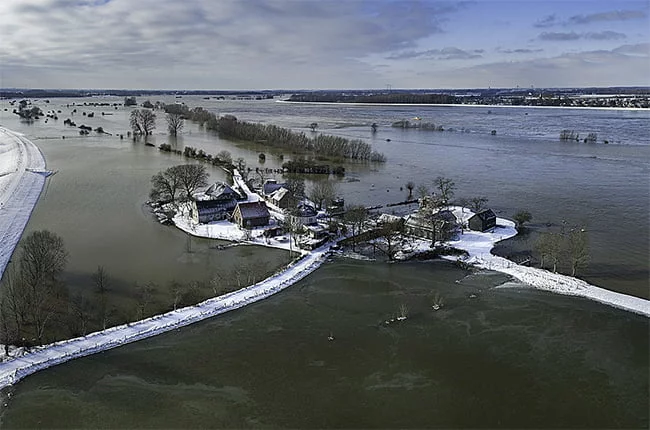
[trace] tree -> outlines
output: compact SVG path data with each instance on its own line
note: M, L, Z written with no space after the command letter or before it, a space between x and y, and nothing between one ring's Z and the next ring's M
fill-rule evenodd
M152 186L150 193L150 197L152 200L175 203L176 195L181 188L180 177L177 166L173 166L163 171L158 173L151 178Z
M222 150L216 154L216 158L217 158L222 162L228 164L232 164L232 156L230 152L226 150Z
M328 179L323 180L315 182L312 187L310 195L310 199L318 206L318 209L322 209L323 203L327 205L331 203L336 197L337 191L337 185L335 182Z
M440 194L440 198L443 204L447 205L452 198L454 194L455 184L453 180L440 176L435 179L434 183L436 187Z
M106 329L108 321L108 306L107 293L110 282L108 275L103 266L99 265L96 270L91 276L91 278L98 294L99 294L98 307L99 316L101 320L102 329Z
M575 276L578 270L587 266L589 260L588 245L588 239L587 234L584 228L574 227L576 228L571 229L567 235L567 248L569 260L571 267L571 276Z
M423 198L429 195L431 193L430 192L429 188L425 185L421 184L422 185L418 185L416 189L416 194L418 197L419 198Z
M412 196L415 185L413 181L409 181L406 183L406 187L408 190L409 191L408 200L412 200Z
M131 97L126 96L124 100L124 105L125 107L138 105L137 104L136 98L135 96Z
M540 235L536 246L541 258L540 266L544 269L546 257L551 261L553 268L553 272L557 273L557 266L561 257L563 239L563 235L559 233L549 232L545 232Z
M184 127L184 120L183 116L179 113L167 113L166 118L168 129L169 134L173 136L177 136L181 132Z
M470 208L473 212L478 213L484 208L488 201L488 198L480 196L476 196L478 197L474 197L469 200L470 206Z
M300 201L304 198L305 194L305 183L303 179L294 176L290 176L286 182L284 187L289 191L289 205L292 209L296 207Z
M155 125L156 115L151 110L143 109L136 109L131 112L130 117L130 125L132 129L134 135L142 135L146 136L151 135L153 130L157 126Z
M516 223L517 229L523 228L524 224L532 220L532 216L530 212L526 210L520 210L513 215L513 218Z
M185 165L172 166L173 174L177 175L178 182L184 194L185 199L190 200L197 189L208 185L209 175L204 165L198 164L183 164Z
M402 225L398 222L385 222L380 226L378 239L381 239L375 242L379 250L387 256L390 261L394 260L395 255L399 248L398 247L402 232Z
M64 246L62 238L57 235L46 230L33 232L24 239L21 245L20 266L20 279L26 301L26 315L29 321L33 325L36 338L41 342L48 323L53 315L60 308L61 286L58 277L63 271L67 262L68 254Z
M368 213L366 208L362 206L358 205L351 205L346 207L344 216L343 218L346 223L350 225L351 229L352 237L353 251L355 251L356 243L357 245L358 236L361 232L368 217Z
M153 109L154 107L150 100L146 100L146 101L142 103L142 107L150 109Z
M376 123L372 123L371 126L371 131L374 133L376 133L378 126Z

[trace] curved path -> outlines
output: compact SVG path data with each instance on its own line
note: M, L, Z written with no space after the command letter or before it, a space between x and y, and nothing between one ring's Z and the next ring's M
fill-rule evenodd
M20 134L0 126L0 278L4 271L22 234L41 193L48 173L44 170L46 166L45 159L37 146Z
M325 261L329 248L329 244L312 252L301 259L293 263L277 274L249 287L225 295L210 299L198 304L139 321L118 326L77 338L58 342L40 347L27 354L12 359L0 364L0 388L6 387L35 372L70 360L99 352L150 337L230 311L268 297L288 287L314 271Z

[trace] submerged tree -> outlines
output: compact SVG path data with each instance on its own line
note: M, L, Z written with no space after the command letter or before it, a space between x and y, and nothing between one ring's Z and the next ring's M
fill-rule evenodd
M173 136L177 136L181 132L184 127L184 119L181 113L167 113L166 118L168 129L169 134Z
M155 121L156 117L155 113L150 110L146 109L136 109L131 112L130 117L130 125L132 129L134 135L141 135L146 136L151 135L153 131L156 127Z
M409 200L413 199L412 198L413 191L415 187L415 183L412 181L408 181L406 184L406 188L408 189L409 193L407 199Z
M567 249L569 261L571 268L571 276L575 276L578 270L586 267L589 261L588 242L588 237L585 229L576 227L571 229L567 235Z
M58 278L63 271L67 262L68 256L61 237L47 230L33 232L24 239L21 245L21 253L19 262L20 268L20 286L23 290L23 297L25 301L25 308L27 320L34 326L34 333L40 344L48 324L56 311L61 308L60 300L63 295L63 287Z

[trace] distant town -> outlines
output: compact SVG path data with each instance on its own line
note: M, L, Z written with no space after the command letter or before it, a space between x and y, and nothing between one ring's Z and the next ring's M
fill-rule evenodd
M0 89L0 99L74 97L113 96L173 95L179 98L185 96L202 96L206 99L237 100L259 100L278 99L295 102L364 103L407 104L442 104L577 107L650 108L650 87L600 87L578 88L536 88L532 87L467 89L394 89L389 86L385 89L355 90L293 90L289 89L267 90L121 90L95 89Z

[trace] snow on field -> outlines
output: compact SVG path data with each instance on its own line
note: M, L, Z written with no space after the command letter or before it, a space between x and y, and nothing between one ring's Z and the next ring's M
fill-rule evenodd
M465 231L457 239L447 242L451 246L467 251L470 256L462 261L478 267L505 273L520 281L536 288L561 294L585 297L602 303L650 317L650 301L600 288L579 279L541 269L519 265L505 258L493 255L490 251L496 243L516 235L515 223L507 219L497 218L497 227L488 232ZM454 206L453 211L456 216L464 221L474 214L469 210ZM457 257L450 257L450 259L457 259Z
M210 299L196 305L173 311L136 322L114 327L78 338L62 341L36 348L31 352L8 360L0 364L0 388L6 387L35 372L70 360L99 352L150 337L237 309L270 296L288 287L314 271L325 261L329 250L329 244L310 253L292 264L279 273L249 287L225 295Z
M45 167L45 160L39 149L30 141L20 134L4 128L0 126L0 277L4 271L31 215L33 209L37 202L45 182L46 173L42 172Z

